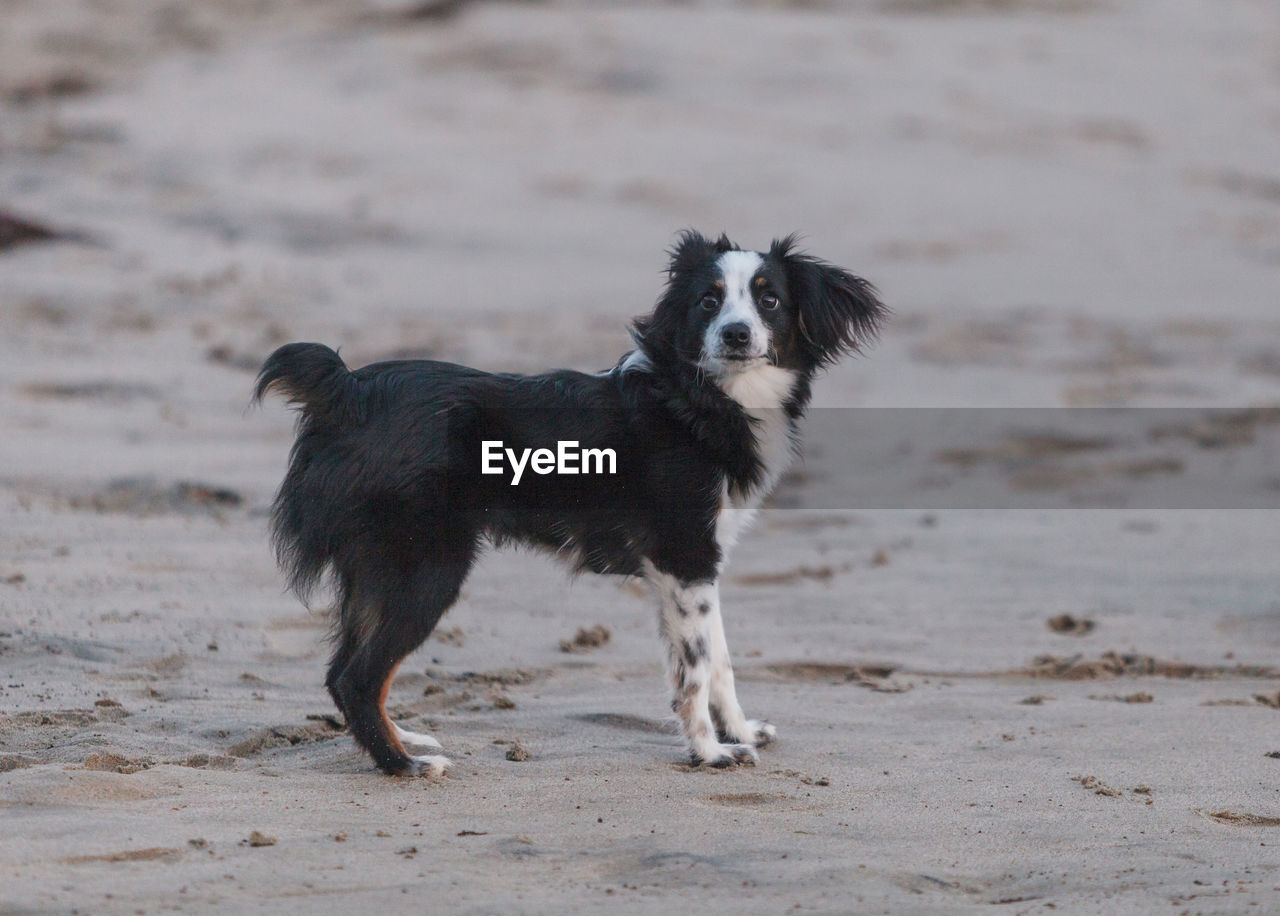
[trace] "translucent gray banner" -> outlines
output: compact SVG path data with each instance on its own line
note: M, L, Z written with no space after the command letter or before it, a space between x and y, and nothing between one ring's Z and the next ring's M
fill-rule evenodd
M811 410L803 423L803 458L769 501L775 507L817 509L1069 508L1280 509L1280 407L1230 409L1162 408L1069 409L831 408Z

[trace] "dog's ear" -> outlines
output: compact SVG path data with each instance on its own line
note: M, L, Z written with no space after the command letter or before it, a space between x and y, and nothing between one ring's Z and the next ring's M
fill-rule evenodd
M714 246L717 254L722 254L729 251L741 251L740 247L729 239L726 233L722 233L716 241Z
M833 363L843 354L858 352L863 345L872 342L888 312L871 283L831 264L797 251L795 234L772 242L770 256L783 264L790 296L797 308L800 333L805 348L817 367Z
M676 242L669 252L668 278L673 278L679 273L702 266L705 262L720 254L741 249L724 234L714 241L707 238L695 230L687 229L680 232Z

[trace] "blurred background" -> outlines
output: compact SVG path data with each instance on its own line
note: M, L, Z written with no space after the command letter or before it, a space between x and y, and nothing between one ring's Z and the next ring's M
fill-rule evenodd
M1150 0L816 0L804 2L495 2L383 0L5 0L0 14L0 207L11 219L0 250L1 373L14 382L77 350L65 372L98 382L156 386L197 410L202 378L240 399L262 355L287 338L340 344L353 362L410 352L510 369L610 366L625 347L624 322L651 306L660 288L665 250L680 227L727 233L746 248L798 230L812 252L874 280L897 315L874 359L838 369L819 389L819 403L935 406L1232 405L1274 400L1280 384L1280 20L1269 0L1169 4ZM68 238L37 245L41 228Z
M1275 720L1280 618L1280 386L1280 21L1275 0L821 0L738 2L375 0L0 0L0 751L0 795L23 826L0 838L7 892L21 910L118 911L131 898L167 907L262 908L262 894L344 893L357 911L441 898L485 912L559 911L642 884L675 905L954 912L958 902L1085 901L1084 911L1151 911L1216 893L1274 894L1274 858L1256 828L1275 824ZM402 668L393 715L442 737L459 766L443 787L378 782L340 729L322 689L326 621L283 592L265 521L292 442L292 415L278 402L246 410L260 361L286 340L325 341L354 365L411 353L501 370L604 369L630 347L625 325L656 301L674 233L688 226L756 248L798 230L810 252L873 280L894 312L877 347L830 370L814 387L818 406L1036 409L1026 410L814 410L800 467L740 545L723 586L744 698L787 736L758 769L715 783L684 770L660 719L666 708L649 600L604 577L566 583L545 557L509 552L487 558L437 636ZM560 641L593 624L614 634L593 656L565 656ZM534 756L512 764L500 744L519 735ZM274 851L241 844L252 830L281 838ZM1017 504L1027 511L936 511Z

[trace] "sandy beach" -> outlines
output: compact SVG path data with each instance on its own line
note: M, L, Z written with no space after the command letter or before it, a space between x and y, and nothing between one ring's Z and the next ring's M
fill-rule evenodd
M919 913L1276 912L1280 907L1280 417L1280 82L1280 24L1267 1L833 0L808 3L525 2L18 0L0 10L0 913L558 911L564 910ZM420 355L498 370L604 369L629 347L625 327L659 295L667 248L681 227L728 233L748 248L798 229L808 250L874 281L894 313L877 346L818 380L811 447L733 555L721 594L744 707L780 731L755 768L692 769L668 713L654 603L638 583L567 575L537 553L489 552L434 636L402 666L390 697L394 718L441 739L455 765L443 780L384 778L355 747L324 690L326 599L309 611L285 590L267 538L268 509L292 443L292 416L279 401L249 408L254 372L279 343L323 340L353 364ZM984 424L929 422L925 439L907 431L922 409L980 408ZM1069 426L1063 408L1111 408L1099 433ZM574 634L597 626L609 639L575 647Z

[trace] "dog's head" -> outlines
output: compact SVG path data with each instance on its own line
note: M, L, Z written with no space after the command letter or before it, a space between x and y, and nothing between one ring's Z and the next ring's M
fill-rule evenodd
M870 341L887 312L870 283L839 268L795 250L795 236L775 240L767 252L744 251L723 235L713 242L695 231L684 231L671 253L667 286L652 315L636 320L635 332L642 348L652 359L691 362L713 377L724 378L765 364L809 374Z

